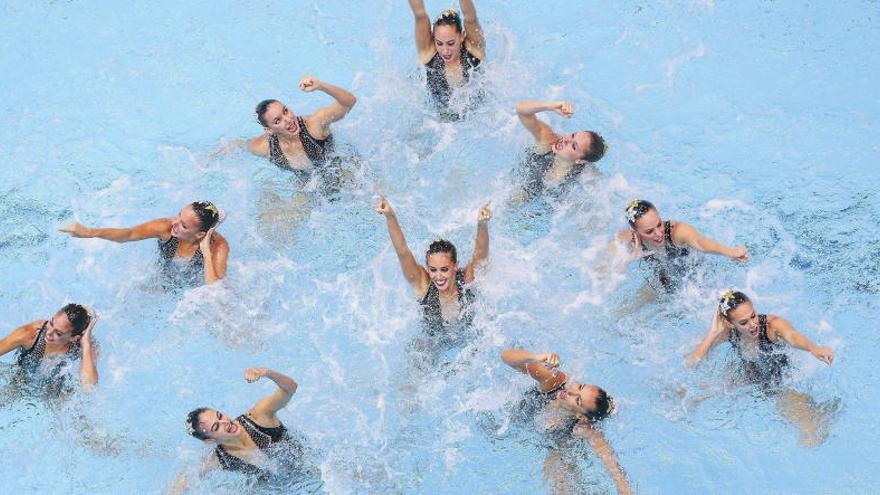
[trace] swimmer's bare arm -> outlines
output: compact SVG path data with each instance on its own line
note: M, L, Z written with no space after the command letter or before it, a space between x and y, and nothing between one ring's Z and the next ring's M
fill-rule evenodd
M204 260L204 283L208 285L224 278L226 273L229 248L226 240L220 234L215 232L216 226L208 230L206 234L200 242L200 247Z
M73 237L82 238L99 238L121 243L125 242L136 241L151 238L166 238L170 236L171 226L171 218L163 218L147 222L131 228L90 228L77 223L58 229L59 231L67 233Z
M98 382L98 373L96 365L97 359L97 350L93 335L93 329L98 319L97 315L90 311L90 322L80 339L81 360L80 367L80 383L86 389L92 389Z
M383 196L376 208L377 212L385 216L388 230L393 246L398 257L402 272L407 280L414 289L419 297L423 296L427 290L430 282L430 278L427 272L415 259L414 255L408 247L405 238L394 211L389 202Z
M566 381L567 375L557 369L560 363L559 356L555 353L534 353L518 348L511 348L501 352L501 357L503 362L509 366L523 373L529 374L533 379L537 381L541 390L546 392L557 388Z
M488 258L489 252L489 237L488 224L491 217L491 211L489 207L489 202L480 209L478 216L478 221L477 230L474 253L471 260L465 268L464 277L465 282L470 284L474 279L474 272L475 268L483 263Z
M430 61L436 51L431 25L431 21L425 9L423 0L408 0L414 16L415 25L414 29L415 37L415 43L421 65Z
M328 106L318 110L312 115L312 119L319 129L316 137L323 140L330 132L329 125L343 118L353 107L357 103L357 98L351 93L343 88L326 83L311 76L305 76L300 83L300 89L305 92L311 92L317 90L324 92L334 98L335 102Z
M621 467L614 451L602 432L585 423L580 423L573 429L573 434L587 440L590 444L597 455L605 465L614 480L619 494L624 495L629 494L630 490L625 471Z
M18 327L0 341L0 356L4 355L9 352L21 348L29 348L34 342L39 328L44 322L44 320L38 320Z
M724 255L738 262L747 262L749 258L746 246L728 247L723 245L710 238L701 235L699 231L689 224L679 222L674 225L672 236L673 242L678 245L685 244L701 252Z
M219 462L213 450L200 464L196 475L199 479L211 471L220 468ZM172 495L182 495L188 491L190 483L190 476L186 473L180 473L177 477L174 483L169 489L168 493Z
M537 118L535 114L546 111L554 111L563 117L570 118L574 113L574 109L570 102L562 101L547 101L525 100L519 102L516 106L516 111L520 121L527 130L532 134L539 145L547 146L555 142L559 139L559 135L552 130L550 126Z
M770 320L768 326L768 337L775 342L775 337L781 338L786 342L793 347L810 352L814 357L828 365L833 364L834 358L834 353L832 349L828 347L821 347L814 344L805 336L796 330L790 322L782 318L777 317Z
M277 371L266 368L247 368L245 371L245 378L250 384L264 377L268 378L274 382L279 388L274 393L260 400L248 411L248 415L259 424L266 426L272 426L279 422L276 413L287 405L291 398L298 388L298 384L290 377Z
M729 337L730 332L733 331L730 325L724 318L717 309L716 309L710 329L693 352L688 355L685 361L686 366L692 368L696 366L711 350L716 345Z
M485 42L482 28L477 17L477 13L473 0L460 0L460 6L463 16L463 22L466 35L465 43L468 50L481 60L484 60L485 54Z
M267 138L269 133L267 130L265 133L261 135L251 139L247 141L247 148L252 154L263 157L269 157L269 146Z

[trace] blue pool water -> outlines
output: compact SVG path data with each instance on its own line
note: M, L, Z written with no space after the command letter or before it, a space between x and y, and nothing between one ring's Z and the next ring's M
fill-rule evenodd
M513 344L560 353L564 369L610 390L622 408L604 429L638 493L870 493L878 483L878 335L880 170L878 166L880 10L876 1L820 2L477 2L488 35L487 104L463 123L441 125L428 116L415 69L411 14L403 0L374 2L158 2L124 6L111 2L7 2L0 17L0 223L2 329L47 316L70 299L94 306L100 313L100 389L56 407L24 399L0 406L0 472L6 493L159 493L208 451L184 431L185 412L201 404L241 413L272 388L266 383L248 385L240 377L245 366L269 366L293 375L301 387L281 418L318 448L324 489L331 493L541 493L545 452L536 436L507 424L514 403L529 383L499 362L498 351ZM725 344L696 372L685 371L681 360L705 332L717 294L728 286L746 288L762 311L785 316L814 341L832 346L839 356L833 368L795 351L793 387L840 408L827 442L812 450L798 446L796 430L751 389L730 387L724 373ZM436 235L447 236L468 260L479 206L492 199L491 258L480 284L480 311L472 337L427 371L412 365L419 316L380 217L372 209L379 191L390 197L416 254ZM358 151L357 186L333 202L313 198L303 210L287 175L242 152L211 156L220 143L261 133L251 114L256 101L276 96L302 114L330 102L327 96L299 93L295 84L307 73L350 89L360 98L357 107L333 132ZM723 243L749 245L753 262L743 266L708 257L677 299L629 307L644 282L635 266L625 281L599 278L593 270L612 235L625 226L621 207L635 195L652 200L666 217L688 221ZM69 239L54 230L72 221L117 227L175 214L186 202L209 198L229 212L221 230L231 245L229 278L221 284L169 295L149 289L156 246ZM530 138L515 119L513 104L523 98L572 99L579 111L570 122L552 118L554 128L597 128L612 145L596 176L586 178L559 203L510 207L510 170ZM613 491L609 476L587 448L579 465L588 491ZM204 493L239 491L235 476L213 476L195 488ZM431 14L448 5L429 0Z

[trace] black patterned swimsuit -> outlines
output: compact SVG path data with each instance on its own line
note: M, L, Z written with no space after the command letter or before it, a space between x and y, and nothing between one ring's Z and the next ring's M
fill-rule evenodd
M325 139L321 140L316 139L310 134L302 116L296 117L299 130L299 136L302 147L307 157L311 162L314 168L323 174L323 170L329 155L334 150L335 146L334 140L332 134L328 135ZM269 161L273 164L282 169L293 172L297 177L305 182L309 180L312 171L293 168L290 164L282 149L281 145L277 136L273 134L268 136L269 152Z
M166 242L158 238L158 247L160 254L160 271L165 278L164 283L173 286L197 286L202 285L204 278L204 257L199 247L184 265L183 258L175 261L179 240L172 236Z
M439 292L435 284L431 281L427 292L420 303L423 311L423 317L430 335L434 335L440 333L449 325L443 318ZM473 317L470 310L475 297L470 288L465 287L464 274L463 270L458 270L455 275L455 280L461 316L458 323L465 327L471 324Z
M547 406L555 399L558 391L565 388L566 383L563 383L551 390L546 392L541 391L537 386L527 391L518 409L522 419L526 421L534 423L535 419L546 410ZM557 445L562 442L570 439L572 431L578 422L577 417L571 416L560 423L551 429L543 431L547 439L551 440Z
M780 342L774 343L770 340L767 334L767 315L759 315L759 333L757 341L758 351L756 359L751 359L745 356L741 345L741 338L737 329L731 329L729 336L729 341L742 361L742 370L745 376L750 382L759 384L766 390L771 390L779 386L783 379L789 363L788 356L781 350L785 347Z
M432 97L433 101L443 120L451 121L460 120L463 116L449 108L452 90L446 77L446 65L438 51L434 55L425 65L427 86ZM464 85L468 83L472 72L478 68L482 61L470 52L462 45L460 57ZM471 103L477 104L483 95L479 93Z
M664 289L668 292L674 292L677 288L679 280L683 277L686 270L686 266L684 262L689 253L688 248L676 246L672 240L672 231L671 222L668 220L664 222L664 241L665 258L659 258L650 253L641 258L652 265L656 275ZM633 243L635 243L635 232L633 232Z
M544 179L546 174L553 166L555 159L555 153L551 150L542 154L537 153L532 149L528 149L519 174L522 178L523 183L522 185L529 198L534 197L542 193L545 189L545 184ZM551 189L561 191L570 186L577 178L584 169L584 164L573 164L571 168L564 178L557 186Z
M66 353L54 368L46 374L39 373L42 362L45 356L46 344L45 337L48 320L39 328L35 341L29 349L22 348L17 352L16 363L19 368L18 376L31 383L38 383L45 386L47 391L54 390L60 391L65 385L65 378L61 372L72 362L81 358L81 350L79 342L71 342Z
M236 419L241 425L260 450L270 454L272 447L290 440L287 429L282 423L277 427L264 427L257 424L244 413ZM262 468L249 463L227 452L221 444L215 448L215 453L222 469L236 471L262 478L271 476L270 472Z

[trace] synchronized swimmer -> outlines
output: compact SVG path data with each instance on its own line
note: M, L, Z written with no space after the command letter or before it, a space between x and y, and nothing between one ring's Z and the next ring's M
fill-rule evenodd
M694 368L718 342L728 341L740 359L742 376L777 400L781 414L799 426L804 446L823 442L827 427L811 398L784 386L790 365L782 343L808 352L830 366L836 358L832 349L815 345L782 317L757 313L749 297L738 291L727 291L718 305L709 331L685 362ZM185 421L189 434L214 448L202 464L199 475L215 469L239 471L260 481L317 472L303 460L304 445L281 421L276 413L287 405L299 386L291 377L269 368L246 368L245 379L251 383L267 377L278 389L235 418L205 406L192 410ZM587 441L610 474L620 494L630 493L628 478L600 425L617 411L614 399L600 387L576 381L560 369L557 353L532 353L516 347L500 352L503 363L532 377L537 384L524 401L527 416L543 419L541 432L561 445L577 437ZM460 267L456 247L446 239L431 241L421 265L409 248L392 205L383 196L374 209L383 216L403 275L415 293L429 337L439 338L452 326L469 326L474 318L472 284L488 263L491 210L488 203L478 210L474 251L468 264ZM160 274L166 287L210 285L226 277L229 245L217 230L225 215L210 201L197 201L183 207L177 216L157 219L129 228L90 228L75 222L58 230L77 238L98 238L122 243L153 238L158 240ZM298 85L303 92L322 91L334 99L331 104L308 115L298 115L280 100L263 100L256 106L256 117L265 132L239 144L307 183L316 172L327 183L338 181L339 172L330 163L336 146L330 126L350 113L358 99L347 90L306 75ZM67 369L78 359L80 385L88 389L98 384L97 351L93 330L98 317L80 304L67 304L49 319L27 323L0 340L0 356L17 350L15 382L56 397L69 388ZM415 20L415 42L419 62L426 69L427 87L440 120L457 121L480 99L476 94L461 106L455 93L467 85L485 59L485 38L472 0L460 0L461 14L453 9L444 10L432 24L422 0L408 0ZM705 236L688 223L662 219L654 204L638 198L625 205L625 216L630 228L620 231L608 249L613 259L646 261L665 290L674 293L686 269L691 250L725 256L737 262L750 261L746 246L727 247ZM568 119L576 113L571 101L525 101L515 104L516 115L535 140L520 171L521 187L527 197L555 193L569 187L588 165L601 160L609 147L601 135L589 129L567 134L556 131L536 116L549 111ZM551 452L546 465L553 490L579 490L556 452ZM181 475L171 491L184 492L193 476Z

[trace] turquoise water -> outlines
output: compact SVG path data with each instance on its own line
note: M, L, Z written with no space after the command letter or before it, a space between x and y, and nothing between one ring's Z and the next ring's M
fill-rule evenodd
M0 190L3 329L48 316L68 299L94 305L100 313L100 390L58 408L21 400L0 407L1 474L10 493L42 491L159 493L208 451L182 428L186 412L203 403L237 415L272 388L240 380L242 367L267 365L291 374L301 387L281 417L319 448L325 489L332 493L541 493L545 452L534 436L504 426L515 400L529 385L499 361L498 352L511 344L559 352L564 368L610 390L622 409L604 428L638 493L866 493L880 481L877 471L876 321L880 289L878 195L878 4L870 1L837 3L779 2L617 4L480 2L477 7L488 36L487 84L493 88L484 108L462 124L438 124L428 117L415 76L410 14L404 2L151 4L120 7L115 3L7 3L0 19L0 157ZM816 449L799 448L796 430L751 390L726 386L724 345L699 372L685 372L680 361L705 332L716 295L729 285L749 289L761 311L785 316L814 341L834 346L839 359L832 368L792 351L797 370L793 385L821 402L839 400L841 408L828 440ZM360 98L357 107L333 132L359 151L358 186L333 203L316 198L297 224L288 176L241 152L208 159L220 143L261 132L251 115L256 101L275 96L303 114L330 102L326 96L301 94L295 86L306 73L350 89ZM448 362L432 372L414 370L410 345L418 332L419 315L374 205L377 190L391 198L415 253L437 235L449 237L469 259L477 208L493 200L491 267L480 282L480 312L470 342L443 355ZM625 226L621 206L634 195L651 199L666 217L688 221L724 244L748 244L754 259L746 267L708 258L678 299L628 311L625 304L644 283L635 266L626 281L601 282L592 270L613 232ZM183 204L207 197L229 212L222 229L231 246L229 277L223 284L171 295L148 290L155 248L152 242L124 245L62 237L54 229L76 219L88 225L130 225L176 212ZM518 98L570 98L579 110L572 121L551 121L561 129L597 128L612 145L595 178L585 178L562 202L525 213L507 206L511 168L529 139L511 110ZM590 491L612 491L610 479L588 449L579 465ZM198 490L236 492L235 476L206 479ZM427 2L433 14L447 5Z

